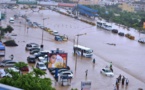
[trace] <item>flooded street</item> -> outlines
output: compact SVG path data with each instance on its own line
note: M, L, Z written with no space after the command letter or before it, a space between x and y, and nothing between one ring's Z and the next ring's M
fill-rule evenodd
M42 10L38 12L33 12L30 10L18 10L14 9L14 10L7 9L7 19L1 22L4 27L8 22L9 24L9 17L11 17L15 14L19 14L23 15L23 14L27 15L32 22L37 22L43 25L43 18L49 18L44 20L44 26L46 26L53 30L54 30L58 31L60 35L64 35L64 34L68 36L69 41L65 42L58 42L54 40L54 36L50 35L48 32L44 31L44 37L43 42L44 46L44 50L53 50L57 48L59 48L63 50L68 53L68 65L74 73L74 77L71 82L71 84L72 85L63 87L57 83L52 85L56 86L56 90L71 90L71 88L78 88L78 90L81 90L81 81L91 81L92 83L91 90L113 90L116 80L116 79L119 75L120 74L124 76L129 79L129 85L128 87L120 85L120 90L138 90L136 89L141 88L145 89L145 74L144 70L145 66L145 45L138 43L138 39L145 36L144 34L139 34L137 31L133 30L128 31L128 30L122 28L117 26L113 23L112 22L113 28L117 29L122 32L126 33L130 33L131 35L135 36L135 40L131 40L125 37L122 37L109 31L104 30L90 25L77 20L76 19L65 16L53 11L49 10ZM19 46L17 47L6 47L6 60L12 54L14 54L14 60L22 61L27 62L27 56L29 56L29 52L25 52L25 46L27 43L34 42L40 44L42 43L42 30L39 28L29 28L27 31L27 25L24 24L26 23L24 19L20 17L20 18L15 21L15 24L11 25L15 28L14 29L13 33L17 34L17 36L11 36L11 38L15 39L15 40ZM92 59L82 57L82 58L78 56L77 63L77 69L75 72L75 64L76 58L73 54L73 50L74 40L76 41L76 35L79 34L84 34L82 33L86 33L86 35L80 36L79 39L79 44L90 48L94 50L93 56L96 60L96 64L93 66ZM100 75L100 70L110 63L111 61L113 64L113 68L115 76L113 77L107 77L101 74ZM46 77L48 77L54 80L52 75L50 74L48 70L47 69L47 73ZM88 75L86 79L85 75L85 71L88 70ZM115 46L106 44L108 43L114 43L117 45ZM21 24L19 23L21 20ZM31 66L30 64L30 68L32 68Z

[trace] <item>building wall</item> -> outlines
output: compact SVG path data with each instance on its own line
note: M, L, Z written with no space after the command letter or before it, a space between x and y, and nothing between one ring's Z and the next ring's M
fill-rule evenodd
M77 2L79 1L79 4L88 5L97 5L99 0L72 0L72 1Z

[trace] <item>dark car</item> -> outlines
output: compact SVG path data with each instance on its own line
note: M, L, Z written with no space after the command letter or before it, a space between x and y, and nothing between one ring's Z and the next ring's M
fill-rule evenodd
M8 61L12 61L10 60L2 60L0 63L4 63Z
M36 57L32 55L33 56L28 56L27 59L28 63L35 63L36 61Z
M38 53L40 50L32 50L31 52L30 50L30 54Z
M61 37L58 35L56 35L55 38L56 41L63 41Z
M118 35L120 36L124 36L124 33L123 32L119 32Z
M114 29L113 28L112 33L116 33L117 35L118 31L119 30Z

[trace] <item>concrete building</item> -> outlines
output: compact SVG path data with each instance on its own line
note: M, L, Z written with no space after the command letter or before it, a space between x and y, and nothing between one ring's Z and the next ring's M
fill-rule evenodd
M97 5L99 0L71 0L74 2L85 5Z
M137 2L133 2L132 5L133 6L135 11L145 11L145 1L139 1Z
M134 12L134 7L132 5L125 3L123 3L117 6L123 10L123 11Z

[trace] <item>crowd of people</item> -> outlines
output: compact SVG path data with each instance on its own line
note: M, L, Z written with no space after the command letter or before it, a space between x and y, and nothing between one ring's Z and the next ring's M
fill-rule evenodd
M118 77L117 79L116 77L116 82L115 89L113 90L119 90L119 86L121 82L122 85L124 85L128 86L129 82L128 78L124 78L126 77L120 74Z

